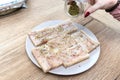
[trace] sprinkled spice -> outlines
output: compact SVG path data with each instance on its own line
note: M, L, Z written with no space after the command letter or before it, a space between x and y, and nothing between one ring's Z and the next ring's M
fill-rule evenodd
M75 16L79 14L79 8L75 1L72 1L67 4L70 5L69 10L70 11L68 11L70 15Z

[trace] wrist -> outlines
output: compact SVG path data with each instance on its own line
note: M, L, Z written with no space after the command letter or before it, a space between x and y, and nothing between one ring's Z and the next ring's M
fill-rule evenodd
M105 9L106 12L111 12L116 9L119 5L120 4L120 0L114 0L110 3L114 5L108 9Z

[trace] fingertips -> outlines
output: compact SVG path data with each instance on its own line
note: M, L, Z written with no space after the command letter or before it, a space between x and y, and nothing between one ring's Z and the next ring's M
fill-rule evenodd
M90 12L86 12L84 15L85 18L89 16L90 14Z
M116 18L120 17L120 14L116 15L113 15L114 18Z
M119 21L120 21L120 14L116 15L112 15L113 17Z
M113 11L109 13L112 15L118 15L119 14L120 16L120 10L118 8Z
M89 15L99 9L100 7L100 6L96 4L94 5L89 7L85 12L85 16L89 14Z
M119 20L117 21L120 21L120 17L119 17L115 19Z

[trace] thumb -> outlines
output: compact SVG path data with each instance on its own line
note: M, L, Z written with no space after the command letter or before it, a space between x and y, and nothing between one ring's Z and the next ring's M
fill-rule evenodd
M101 8L101 6L96 3L96 4L93 5L88 8L85 12L85 17L89 16L90 14Z

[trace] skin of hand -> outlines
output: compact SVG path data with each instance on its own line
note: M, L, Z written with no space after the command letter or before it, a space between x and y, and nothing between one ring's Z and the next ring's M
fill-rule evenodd
M84 17L86 17L90 15L92 13L99 9L108 9L114 6L117 2L117 0L88 0L88 4L89 3L92 5L90 6L85 10Z
M114 18L120 21L120 3L119 5L116 9L109 13L114 17Z

